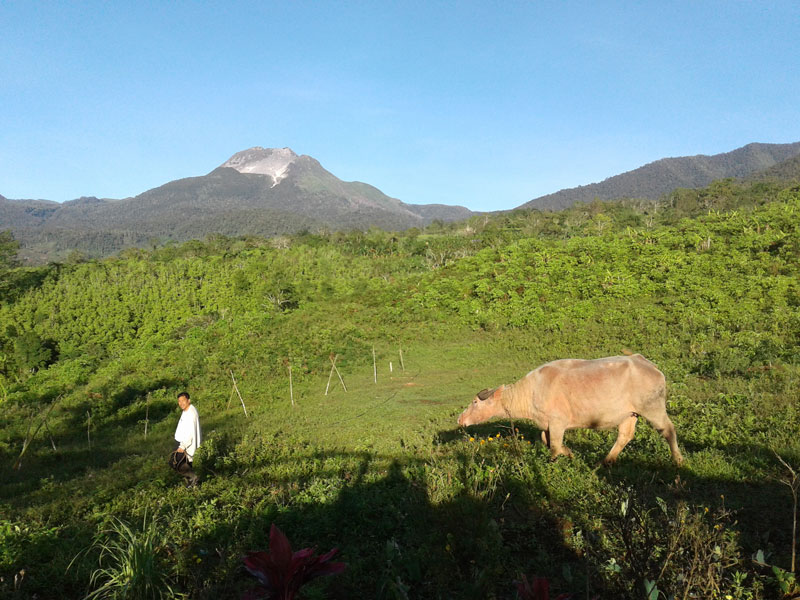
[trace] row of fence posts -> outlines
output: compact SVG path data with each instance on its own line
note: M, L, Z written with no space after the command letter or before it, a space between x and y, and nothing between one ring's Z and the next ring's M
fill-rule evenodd
M38 425L31 434L35 414L31 413L25 438L21 452L14 464L13 469L18 471L21 467L22 460L30 445L42 428L47 432L53 451L57 452L56 444L47 424L47 420L55 405L61 400L62 396L58 396L50 405ZM347 392L347 387L336 363L340 355L332 353L329 356L331 367L325 390L325 396L329 394L333 374L336 374L344 391ZM249 417L245 403L232 370L228 370L232 380L231 394L226 408L230 408L231 402L235 394L239 398L245 417ZM287 358L284 363L288 370L290 399L292 408L295 406L293 390L292 368ZM92 427L92 419L91 410L87 410L86 414L87 432L87 443L90 450L92 445L91 433ZM148 391L146 398L146 412L144 422L144 438L147 439L149 422L149 407L151 395ZM377 385L377 359L374 345L372 349L373 367L373 381ZM405 370L402 348L399 348L399 360L403 373ZM393 365L389 360L389 370L393 373Z
M331 369L328 377L324 394L327 396L330 390L332 378L334 373L336 374L344 391L347 392L347 388L343 378L336 364L339 357L339 354L329 353L329 360L331 364ZM230 396L226 408L229 408L235 393L239 399L246 418L248 415L246 406L238 386L232 370L229 370L232 381L232 387ZM288 359L284 359L284 365L287 369L288 374L290 403L293 408L295 404L293 390L293 383L292 366ZM374 344L372 348L373 368L373 381L377 385L377 360ZM402 371L405 372L404 358L402 347L399 347L399 360ZM389 360L389 370L393 373L393 363Z

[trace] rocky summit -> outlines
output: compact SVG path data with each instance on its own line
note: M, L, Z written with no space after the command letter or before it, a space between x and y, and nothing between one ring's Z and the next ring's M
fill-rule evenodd
M254 147L235 154L220 166L232 168L241 173L266 175L272 178L275 185L285 178L290 165L294 163L299 156L289 148L276 149L259 147Z

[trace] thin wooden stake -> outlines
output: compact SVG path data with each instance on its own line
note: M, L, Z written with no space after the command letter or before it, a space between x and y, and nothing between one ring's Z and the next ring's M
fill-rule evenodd
M245 417L248 417L245 404L237 385L235 378L231 369L229 372L230 372L233 381L233 385L236 392L241 402L244 411Z
M335 356L334 357L333 354L329 355L329 359L332 363L332 367L330 372L329 375L328 381L326 386L325 395L327 395L329 390L330 383L335 369L335 363L338 358L338 355Z
M230 404L234 395L235 391L235 387L233 386L232 385L231 394L229 400L227 404L226 410L230 408Z
M788 486L792 494L793 502L793 516L792 539L791 566L790 572L795 574L796 558L797 524L798 494L800 487L800 476L773 448L773 452L782 465L788 470L790 476L785 476L776 480Z
M292 374L292 370L291 365L288 366L289 378L290 395L291 403L292 407L294 407L293 391Z
M30 433L33 424L34 414L32 410L31 412L29 422L21 453L20 454L14 464L13 469L18 470L21 465L21 460L27 449L29 445L32 440Z
M405 370L403 359L403 356L402 347L399 348L399 353L401 368L404 373Z
M58 452L52 435L47 424L46 419L44 425L51 443L54 452Z
M343 388L346 393L347 391L347 389L342 377L338 369L334 364L334 368L340 381Z
M149 407L150 395L149 391L147 395L146 406L146 414L144 432L144 436L145 440L147 438L147 434L149 418Z
M392 361L389 361L389 367L390 373L393 373L393 366Z
M337 354L336 357L329 357L332 363L332 371L335 371L338 377L345 392L347 392L347 389L342 377L336 365L336 359L339 359ZM332 375L332 373L329 377L329 382Z
M373 365L374 379L374 383L377 383L377 373L376 360L375 349L374 344L372 348Z
M32 435L29 435L33 420L33 415L32 413L22 450L13 467L14 470L18 470L21 466L21 461L25 453L43 425L47 427L46 421L51 411L61 398L59 395L51 404L48 408L42 420ZM52 436L50 436L51 443L53 446L54 450L56 450ZM48 432L49 435L49 428L47 428Z

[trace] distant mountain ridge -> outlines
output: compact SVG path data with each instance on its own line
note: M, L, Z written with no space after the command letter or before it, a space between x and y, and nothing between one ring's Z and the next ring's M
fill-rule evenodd
M379 228L397 230L424 226L435 220L460 221L475 213L464 207L437 204L421 205L408 204L388 196L367 183L342 181L323 168L313 157L295 154L291 149L254 147L237 153L206 175L175 180L131 198L118 200L83 197L62 203L43 200L10 200L0 195L0 230L10 229L23 246L21 256L31 264L61 259L71 250L79 250L91 256L106 256L127 247L203 238L211 234L273 236L301 231ZM719 178L800 181L800 142L790 144L751 144L724 154L662 159L597 183L564 190L529 201L517 208L526 209L560 210L578 202L632 198L658 198L678 188L700 188Z
M590 202L595 199L608 200L627 198L642 198L657 199L677 188L701 188L718 179L729 178L743 178L777 165L800 154L800 142L788 144L774 144L752 143L727 153L661 159L638 168L609 178L601 182L567 189L533 199L519 206L520 209L560 210L579 202Z
M275 149L256 147L237 153L207 175L172 181L131 198L114 200L86 197L62 203L40 200L0 200L0 229L10 228L26 248L37 248L29 253L38 261L69 249L77 249L95 256L107 255L128 246L138 246L157 241L198 239L214 233L232 236L248 235L271 236L315 229L364 229L372 227L394 230L423 227L434 220L451 221L463 219L473 214L470 210L459 206L406 204L365 183L342 181L326 170L313 157L295 154L290 148Z
M753 181L779 181L789 183L800 182L800 153L784 161L766 169L747 176L744 180Z

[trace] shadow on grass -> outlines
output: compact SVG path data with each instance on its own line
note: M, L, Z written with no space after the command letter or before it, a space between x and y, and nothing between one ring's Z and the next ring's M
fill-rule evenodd
M733 528L738 532L738 542L746 558L761 550L772 557L771 564L787 567L790 563L791 543L792 499L789 487L779 481L783 468L771 449L759 444L745 445L739 444L706 446L699 444L686 444L684 448L686 461L683 467L678 467L662 457L649 459L623 457L611 468L598 469L598 476L610 483L628 485L654 500L657 495L673 502L683 501L698 507L707 507L712 510L724 509L732 512ZM739 479L721 473L717 475L699 474L692 465L709 451L727 468L742 474ZM763 473L774 473L765 478Z
M791 563L793 505L791 491L785 480L787 473L772 449L762 444L703 444L692 441L681 443L686 461L681 467L672 462L666 441L656 432L640 433L639 449L635 440L621 455L617 463L610 467L601 467L599 463L614 443L616 432L581 431L568 433L566 441L575 454L574 459L592 467L598 478L620 490L632 490L647 506L656 507L661 499L673 508L679 503L685 503L700 510L730 511L729 526L735 532L742 559L746 564L758 550L762 550L770 563L787 568ZM445 444L468 438L486 438L500 431L514 431L539 444L540 430L523 422L494 421L465 429L442 431L436 436L439 442ZM709 455L724 465L717 475L709 475L713 467L704 466L701 471L694 467L703 455ZM783 457L796 466L800 461L797 451L788 450ZM555 462L555 467L571 460L562 457ZM537 472L541 472L534 464L527 464ZM774 473L765 478L764 473Z
M434 445L452 445L444 455L450 464L437 469L437 456L384 456L365 451L312 450L287 451L261 458L244 456L239 464L225 466L217 476L199 469L206 480L197 491L171 490L172 502L190 524L179 552L181 583L193 598L236 598L256 583L242 568L241 557L247 550L268 550L269 526L275 522L289 538L294 549L317 546L320 553L338 546L349 570L338 576L311 584L308 598L514 598L515 582L523 575L549 577L553 594L591 590L591 597L620 597L617 590L603 588L606 574L575 550L573 525L579 527L580 498L550 496L553 478L582 478L587 490L594 476L618 489L633 488L649 507L662 497L672 508L681 500L693 505L725 506L737 511L733 525L746 552L760 548L775 555L777 564L785 564L783 553L789 546L786 518L791 507L787 490L774 480L744 482L698 475L691 468L693 456L708 449L696 445L687 451L687 466L679 468L672 464L664 441L656 438L658 453L648 456L649 447L634 448L613 467L594 470L587 466L606 453L614 439L581 435L570 441L577 458L549 463L542 448L515 455L510 448L503 478L493 478L491 467L465 438L486 438L499 432L532 438L539 445L537 429L524 422L495 422L467 430L443 430L435 436ZM757 463L759 472L772 453L756 445L725 448L726 459ZM48 540L33 540L28 552L43 556L53 551ZM280 467L274 470L259 470L265 465ZM57 597L39 591L39 598ZM37 590L48 589L37 580ZM436 478L450 478L442 484Z
M158 380L146 386L127 386L120 392L111 396L111 403L101 397L95 398L88 396L86 400L74 402L66 407L51 390L37 399L41 407L38 414L32 413L31 427L27 434L37 433L30 441L19 469L13 469L17 456L9 456L0 466L0 501L5 498L13 503L15 497L30 493L43 485L71 480L88 469L106 469L129 454L118 443L120 435L127 435L147 419L151 425L160 422L176 410L174 402L161 400L152 402L147 406L142 401L150 392L176 386L173 380ZM165 440L163 452L165 456L171 448L171 441ZM57 402L51 413L47 414L47 403ZM101 410L96 410L96 402L108 402Z
M563 525L545 511L516 500L518 490L503 487L497 480L485 479L486 470L469 450L457 451L453 478L464 483L452 486L459 491L435 502L425 480L426 460L403 460L363 453L325 452L324 456L346 465L340 472L344 484L333 501L302 501L281 509L271 502L253 508L237 519L215 524L192 541L196 552L219 544L220 539L239 539L241 549L267 550L270 524L276 523L289 538L295 550L316 545L321 553L338 546L349 569L341 575L318 583L323 597L335 599L368 598L512 598L520 576L549 576L554 591L584 588L587 574L584 560L565 544L562 533ZM231 560L230 547L209 560L202 570L190 569L193 588L203 588L200 598L234 597L256 581L242 572L236 581L221 572L214 585L208 586L208 570L221 569ZM542 476L533 465L534 480ZM270 494L269 482L263 489L265 495ZM575 573L567 579L565 573Z

